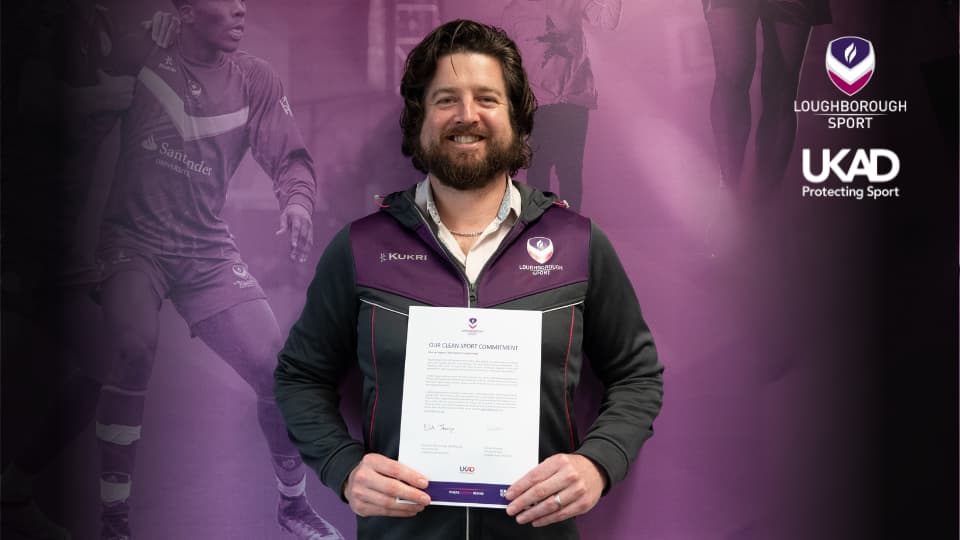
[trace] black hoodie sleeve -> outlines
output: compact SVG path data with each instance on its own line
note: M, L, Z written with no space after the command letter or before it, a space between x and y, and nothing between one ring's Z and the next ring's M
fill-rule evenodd
M608 238L595 225L591 228L589 281L584 308L584 351L605 389L598 417L584 437L577 453L590 458L604 470L609 481L608 488L623 479L645 440L653 434L652 424L660 409L662 401L662 366L659 361L650 331L643 319L634 290Z
M348 227L337 234L325 251L318 264L315 275L308 289L306 304L298 320L294 325L280 354L274 375L276 400L284 417L290 437L299 450L306 464L315 470L322 482L343 498L342 487L353 468L360 462L364 454L363 444L351 437L339 409L340 396L338 386L347 369L356 363L358 302L356 294L355 277Z

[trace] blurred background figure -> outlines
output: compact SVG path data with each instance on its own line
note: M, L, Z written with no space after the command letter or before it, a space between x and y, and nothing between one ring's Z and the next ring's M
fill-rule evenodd
M514 0L504 9L502 26L520 47L525 67L539 104L531 137L534 158L527 172L527 182L544 191L551 191L551 172L556 172L557 192L575 210L580 211L583 191L583 161L589 111L597 107L597 94L583 27L585 23L611 31L619 25L622 9L622 0Z
M829 0L702 0L713 49L716 74L710 108L711 121L719 159L723 184L734 191L751 176L756 188L754 198L764 200L777 195L792 151L796 135L797 119L792 107L796 94L811 26L831 23ZM745 151L752 124L749 90L754 73L757 44L757 21L762 31L762 53L760 71L760 115L755 136L755 162L745 167Z
M305 467L288 437L273 398L272 373L281 339L278 323L262 288L245 263L226 222L220 216L231 180L248 151L270 179L280 208L279 223L271 228L287 243L290 259L303 264L313 245L313 213L317 187L311 157L304 144L279 77L267 62L237 49L245 33L246 1L173 0L182 27L176 42L166 49L153 46L141 49L133 100L122 118L120 158L104 212L97 251L101 271L97 291L110 339L111 370L101 392L95 429L100 448L101 540L130 540L130 503L137 450L141 439L147 391L158 346L160 309L167 297L197 336L238 374L256 394L258 424L269 448L279 502L275 516L280 527L301 540L342 539L338 531L316 513L307 501Z
M17 59L13 86L5 85L5 111L21 126L12 163L29 165L25 171L14 167L17 195L36 189L34 201L50 211L26 233L5 234L4 255L13 259L13 265L5 265L3 299L5 336L14 337L13 344L4 343L4 350L18 358L19 368L5 379L5 405L19 402L30 366L44 366L50 391L27 397L28 407L4 407L5 433L5 457L2 478L0 523L4 537L38 539L69 539L67 531L46 518L33 498L34 477L45 469L92 419L100 389L102 369L100 312L89 295L98 274L92 251L97 231L90 218L99 213L103 197L96 192L95 168L102 144L133 97L135 78L120 74L129 68L128 41L145 38L164 48L177 32L178 22L170 13L158 12L129 28L117 28L108 6L89 0L62 2L40 2L17 12L24 52ZM4 232L10 231L11 217L21 213L4 211ZM37 211L32 205L20 205L24 210ZM12 324L22 332L6 332ZM21 387L7 392L8 384Z

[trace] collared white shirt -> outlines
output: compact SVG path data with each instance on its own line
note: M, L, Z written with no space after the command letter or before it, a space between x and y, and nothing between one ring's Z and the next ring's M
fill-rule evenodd
M430 217L428 223L437 235L438 238L461 266L471 284L475 283L480 271L499 246L519 217L521 206L521 197L519 191L508 176L507 185L497 215L482 232L468 252L464 253L456 239L442 222L435 205L429 178L425 179L417 185L415 193L415 204Z

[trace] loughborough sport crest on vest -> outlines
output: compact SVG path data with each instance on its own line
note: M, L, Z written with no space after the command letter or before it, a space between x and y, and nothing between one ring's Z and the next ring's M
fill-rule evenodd
M532 237L527 240L526 246L528 255L538 264L534 265L526 264L520 264L518 269L525 272L529 271L534 276L549 276L553 272L558 272L563 270L563 266L558 264L546 264L554 256L554 245L551 239L546 237Z
M870 41L856 36L844 36L830 41L827 47L826 56L826 69L829 76L834 85L848 96L852 96L864 88L871 78L876 66L876 60L874 48Z
M550 260L554 253L552 241L548 238L544 237L533 237L527 240L527 250L532 259L540 264L544 264Z

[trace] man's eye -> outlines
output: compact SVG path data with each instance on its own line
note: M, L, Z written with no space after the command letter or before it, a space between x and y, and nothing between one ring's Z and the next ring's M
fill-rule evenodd
M455 102L454 98L450 97L443 97L445 98L440 98L435 102L438 104L449 104Z

